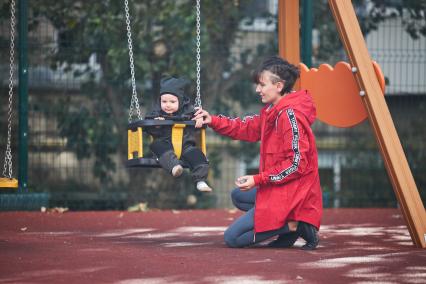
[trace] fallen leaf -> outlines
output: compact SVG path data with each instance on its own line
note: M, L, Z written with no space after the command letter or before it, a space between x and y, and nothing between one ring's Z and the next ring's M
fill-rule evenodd
M55 207L51 209L50 208L49 212L56 213L64 213L68 211L69 209L65 207Z
M238 209L232 209L228 210L228 213L233 214L237 213Z
M141 212L139 211L145 212L149 210L148 207L148 203L138 203L138 204L128 207L127 211L130 212Z
M139 203L139 205L140 211L144 212L148 211L148 203Z

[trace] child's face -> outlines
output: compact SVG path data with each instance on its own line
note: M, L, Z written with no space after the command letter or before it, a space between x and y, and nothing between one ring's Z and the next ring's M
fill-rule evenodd
M168 114L172 114L178 111L179 107L179 101L177 97L175 95L171 94L164 94L160 96L161 109Z
M261 97L262 103L268 104L272 104L274 105L279 102L282 97L281 93L280 93L283 87L284 87L284 83L283 81L279 81L275 83L272 82L271 77L278 77L272 73L268 71L264 71L260 77L259 82L256 86L256 91Z

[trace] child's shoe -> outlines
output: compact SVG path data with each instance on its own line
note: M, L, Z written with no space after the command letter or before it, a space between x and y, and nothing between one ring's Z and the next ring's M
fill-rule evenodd
M172 176L175 177L180 177L178 176L182 175L183 171L183 167L181 165L177 165L173 167L172 170Z
M211 192L212 190L212 188L204 181L199 181L198 183L197 181L196 187L199 191L206 192Z

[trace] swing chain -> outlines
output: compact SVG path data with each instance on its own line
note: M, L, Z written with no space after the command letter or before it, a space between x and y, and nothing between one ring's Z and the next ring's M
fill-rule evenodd
M129 117L128 119L129 123L132 122L133 114L136 109L136 113L139 120L142 120L142 116L141 114L140 107L137 95L135 77L135 73L133 53L132 37L131 28L129 9L128 0L124 0L125 8L125 13L127 29L127 34L128 48L131 76L132 94L130 107L129 112Z
M15 31L16 22L15 15L15 0L11 0L10 12L11 16L10 21L10 49L9 82L9 94L8 121L7 146L6 145L5 158L4 163L3 176L11 179L13 174L12 169L12 158L11 143L12 121L12 113L13 91L13 85L14 65Z
M201 102L200 83L201 59L200 44L201 40L200 33L201 21L201 17L200 0L197 0L196 3L196 92L195 107L201 108L202 103Z

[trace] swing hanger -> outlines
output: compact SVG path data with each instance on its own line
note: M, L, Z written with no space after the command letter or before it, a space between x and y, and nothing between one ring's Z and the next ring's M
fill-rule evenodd
M13 178L13 167L12 162L13 158L11 148L12 121L12 113L13 91L14 64L15 26L16 26L15 9L15 0L11 0L10 11L11 18L10 19L10 46L9 69L9 91L8 95L7 132L7 141L5 153L4 164L2 175L0 178L0 188L18 188L18 181Z
M129 111L128 140L128 160L125 165L128 167L141 167L158 168L160 167L157 159L143 157L143 132L151 127L172 127L172 142L175 153L179 158L182 151L183 137L185 127L195 127L195 121L182 121L164 120L142 119L138 97L136 88L132 37L130 16L128 0L124 1L129 59L131 75L132 95ZM195 108L202 108L201 99L201 51L200 47L201 43L201 11L200 0L197 0L195 9L196 15L196 95L194 105ZM202 152L206 155L206 141L205 126L200 129L199 146ZM136 113L137 120L133 122L133 117Z

